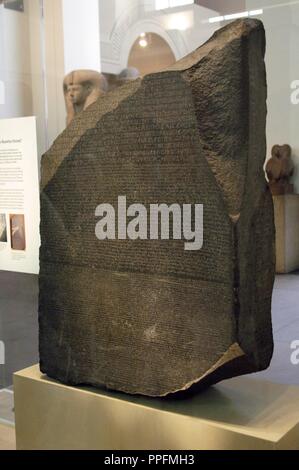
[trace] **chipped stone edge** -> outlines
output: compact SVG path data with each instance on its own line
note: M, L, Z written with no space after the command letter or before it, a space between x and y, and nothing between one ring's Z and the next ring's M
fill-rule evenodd
M241 357L246 355L244 351L243 351L238 343L234 343L212 367L198 379L192 381L188 383L181 389L175 390L174 392L170 392L160 396L165 397L172 393L176 393L188 390L194 385L199 383L208 376L210 375L218 369L234 359Z

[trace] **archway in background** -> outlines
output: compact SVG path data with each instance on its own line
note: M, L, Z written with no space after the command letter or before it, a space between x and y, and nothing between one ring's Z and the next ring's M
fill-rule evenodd
M134 43L130 51L128 61L128 67L133 67L137 68L142 76L151 73L159 71L164 69L175 63L176 59L174 54L168 43L159 35L155 33L146 33L145 38L138 37ZM139 44L141 40L146 41L142 43L144 47Z

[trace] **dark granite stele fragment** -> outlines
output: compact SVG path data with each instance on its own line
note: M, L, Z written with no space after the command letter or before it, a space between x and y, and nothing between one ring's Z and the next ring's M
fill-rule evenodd
M197 390L228 378L268 368L273 352L271 317L271 301L275 269L273 207L263 170L266 152L265 132L267 87L264 58L265 50L265 35L262 22L247 18L229 24L217 32L208 42L167 71L149 75L107 94L77 117L58 138L42 160L40 283L39 319L40 325L40 363L42 372L66 384L90 384L128 393L159 397L190 389ZM200 251L184 251L184 240L108 240L100 242L95 235L95 209L101 202L116 206L119 195L126 195L128 204L137 202L147 206L153 203L204 204L204 245Z

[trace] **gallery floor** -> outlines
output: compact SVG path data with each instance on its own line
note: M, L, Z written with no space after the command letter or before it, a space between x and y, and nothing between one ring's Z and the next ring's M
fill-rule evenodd
M15 447L14 433L12 426L14 419L13 412L12 373L38 362L38 323L37 318L38 284L36 276L0 272L0 340L5 342L6 356L6 366L0 366L0 449L11 449ZM291 345L294 340L299 340L299 272L289 275L277 276L275 286L273 298L273 327L275 342L275 351L271 366L267 371L250 376L250 377L284 384L299 385L299 365L293 365L291 361L292 350Z

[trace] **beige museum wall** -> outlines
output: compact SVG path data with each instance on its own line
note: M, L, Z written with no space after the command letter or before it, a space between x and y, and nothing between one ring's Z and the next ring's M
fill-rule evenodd
M5 8L2 4L0 7L0 78L4 84L4 98L0 107L0 118L7 118L21 116L32 115L33 105L31 86L31 69L30 40L28 10L24 13L19 13Z
M25 13L13 11L0 6L0 82L4 97L0 97L0 118L11 118L29 116L37 116L37 133L39 158L46 151L57 136L65 128L65 112L62 88L64 73L63 38L62 9L61 0L44 0L42 9L40 0L24 0Z
M47 145L46 122L46 109L44 95L45 85L44 81L42 57L41 24L41 10L39 0L24 0L25 13L5 9L3 5L0 6L0 80L2 84L3 92L2 100L0 98L0 119L30 116L37 116L37 133L39 154L45 151Z

